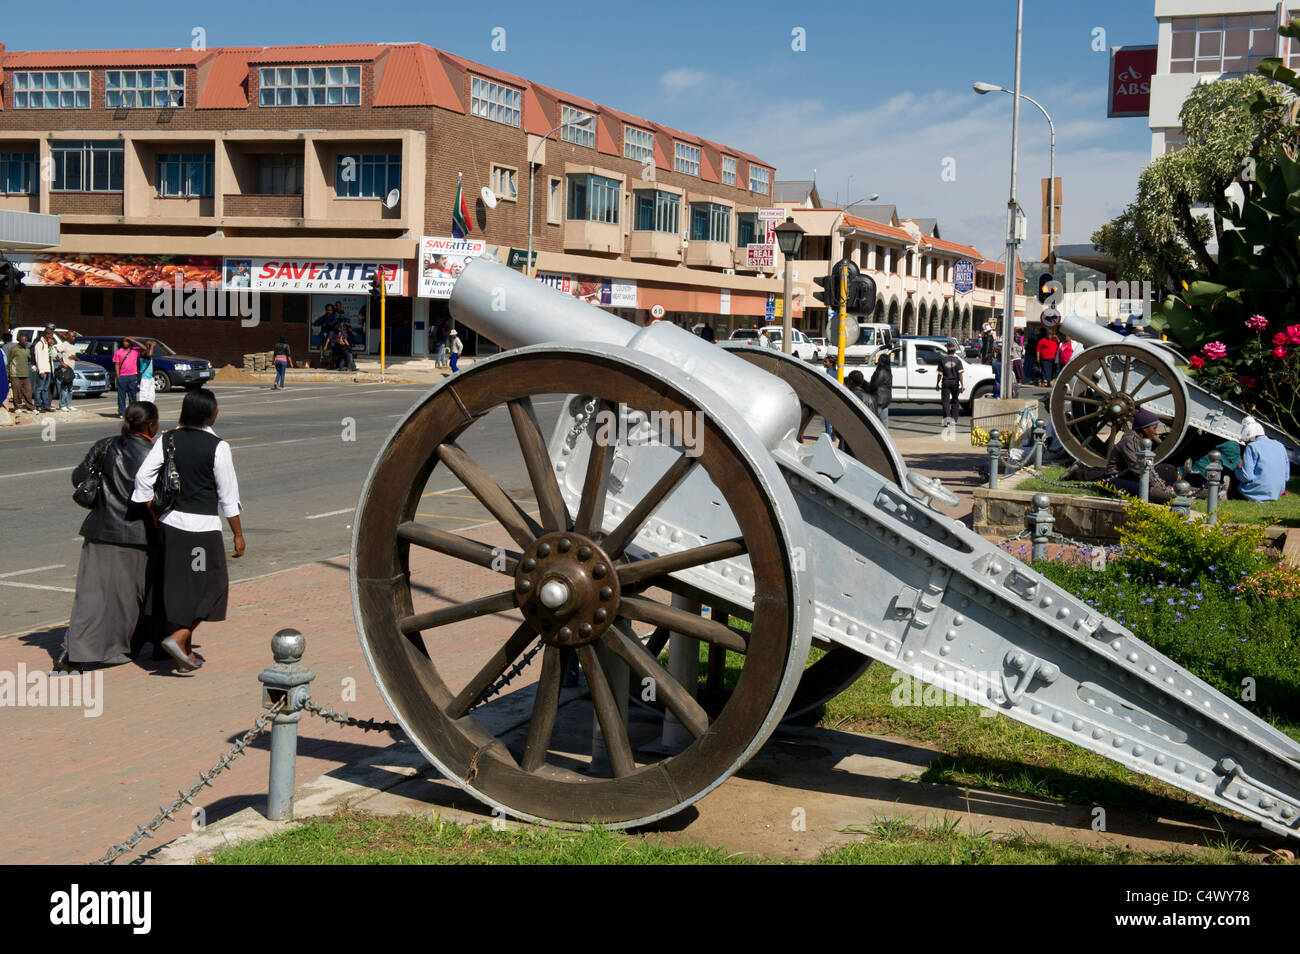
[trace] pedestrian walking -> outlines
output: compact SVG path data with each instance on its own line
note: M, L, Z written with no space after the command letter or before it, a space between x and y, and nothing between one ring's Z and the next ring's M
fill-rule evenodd
M982 329L982 334L980 342L980 363L987 364L991 361L994 342L994 338L991 324L986 323Z
M956 424L959 416L960 406L960 393L964 387L964 367L960 359L956 354L956 344L950 340L947 345L947 353L939 359L938 366L943 418L943 425Z
M446 321L439 323L437 334L437 351L435 365L436 368L444 368L448 367L448 352L449 330Z
M218 401L210 389L199 387L185 395L177 428L160 435L137 472L132 500L155 507L155 482L168 461L179 479L179 491L166 510L155 514L161 533L161 550L158 561L162 581L155 584L154 612L168 634L161 644L185 672L203 665L193 652L193 635L200 622L225 620L229 585L220 516L225 515L233 534L234 559L245 555L245 545L240 518L239 489L229 444L218 437L212 427L218 416Z
M1022 331L1013 341L1012 346L1012 372L1017 382L1022 382L1024 379L1024 337Z
M1039 365L1039 386L1051 386L1054 375L1056 360L1059 348L1059 343L1054 331L1049 330L1037 344L1037 353Z
M291 359L291 351L285 337L281 336L273 349L273 358L276 370L276 376L271 390L285 390L285 380L286 370Z
M136 473L149 453L158 429L158 410L151 402L134 402L126 408L120 434L97 441L72 473L72 482L75 488L93 472L100 473L99 492L79 531L83 539L71 616L55 669L70 671L90 664L119 665L131 659L134 636L147 622L146 607L158 532L145 504L133 501Z
M56 346L55 383L58 389L60 408L61 412L71 412L75 375L76 353L75 342L77 334L73 331L67 331L62 340Z
M868 392L872 397L877 409L877 414L884 426L888 428L889 406L892 400L892 369L890 353L883 350L877 359L876 366L867 388Z
M19 335L18 341L9 351L6 365L13 398L13 410L36 410L30 381L31 369L30 351L28 347L28 339L26 335Z
M1059 342L1055 364L1056 369L1063 368L1072 359L1074 352L1074 346L1070 339L1063 333L1059 333L1058 338Z
M458 364L459 358L463 350L463 344L458 333L454 328L448 331L449 345L449 353L450 369L452 373L458 372Z
M764 329L760 331L758 338L758 343L760 347L767 348L771 348L771 339L766 330Z
M155 387L153 353L155 348L155 343L152 339L144 342L135 342L141 349L141 354L138 361L139 375L139 400L153 402L155 397Z
M118 403L117 417L122 417L127 406L138 399L140 346L129 338L123 338L119 343L119 347L113 357L117 387Z
M53 372L56 361L53 325L47 325L32 348L32 365L30 376L33 388L35 405L38 412L51 412L51 389L53 382Z

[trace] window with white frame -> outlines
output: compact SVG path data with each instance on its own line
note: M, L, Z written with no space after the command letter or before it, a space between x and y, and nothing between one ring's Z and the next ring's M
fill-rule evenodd
M259 68L259 105L264 107L283 106L361 105L361 67L357 65L311 65L305 66Z
M674 157L674 167L676 171L699 177L700 171L700 148L679 142L675 144Z
M513 200L517 200L517 172L515 168L494 164L491 168L491 178L493 191L498 198Z
M624 125L624 157L643 163L653 160L653 134L647 130Z
M335 196L339 198L385 198L392 190L400 188L401 172L401 154L348 154L336 156Z
M496 122L517 127L520 126L521 92L476 76L471 77L471 114Z
M37 154L33 152L0 152L0 194L34 194L38 191L36 173Z
M714 203L691 203L691 225L690 236L691 240L730 243L730 223L732 211L730 207Z
M749 168L750 172L750 191L752 192L766 195L769 194L770 180L770 170L751 164Z
M567 219L611 224L618 224L620 220L619 211L621 203L621 184L618 180L593 174L568 175L568 198Z
M680 197L675 194L657 190L637 190L634 194L634 231L657 232L676 235L680 234Z
M560 116L562 125L561 130L561 137L566 141L589 148L594 148L596 135L594 117L590 114L568 106L561 106ZM590 121L590 127L586 128L576 125L585 121Z
M159 154L157 158L157 190L159 195L165 197L204 197L213 195L213 177L214 157L210 154Z
M559 177L549 177L548 184L547 215L548 221L557 223L561 222L563 202L562 181Z
M727 156L722 156L722 163L721 182L725 185L736 185L737 163L736 158Z
M181 69L168 70L105 70L105 106L110 109L125 108L168 108L184 106L185 82L185 71Z
M1173 17L1171 23L1170 73L1253 73L1264 58L1274 56L1276 37L1275 13L1186 17Z
M121 140L57 141L49 143L55 175L50 189L59 192L119 192L123 191L124 145Z
M90 71L61 71L39 72L11 72L14 107L19 109L90 108Z

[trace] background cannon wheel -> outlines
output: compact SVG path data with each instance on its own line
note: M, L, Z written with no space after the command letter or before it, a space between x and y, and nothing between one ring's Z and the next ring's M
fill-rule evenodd
M1151 410L1161 422L1160 440L1154 447L1157 463L1173 454L1184 438L1188 426L1187 391L1177 371L1138 345L1108 344L1086 349L1067 364L1052 387L1050 407L1055 432L1068 452L1081 463L1096 467L1105 466L1111 449L1124 431L1131 427L1134 414L1140 409Z
M840 441L840 450L906 489L905 467L883 424L846 387L814 365L780 351L731 342L722 346L752 364L757 365L787 383L795 392L801 402L800 439L804 439L812 420L818 415L830 423ZM852 685L865 671L873 659L847 647L831 644L821 657L807 666L786 715L786 719L796 718L820 706Z
M702 796L734 772L769 735L790 697L807 652L811 620L798 610L799 571L790 555L803 541L801 524L784 522L797 509L773 461L746 448L757 442L742 420L703 388L689 394L664 363L629 351L538 347L515 350L479 363L436 388L401 421L381 451L364 486L353 537L352 586L357 625L368 662L386 700L412 740L443 774L480 799L522 818L566 824L600 823L617 827L643 824L674 813ZM619 440L587 444L584 480L575 513L567 506L535 414L534 397L569 393L577 381L605 412L658 411L697 415L704 428L697 458L678 454L640 503L616 526L604 532L604 495ZM736 521L734 537L639 560L627 547L639 527L697 466L708 475ZM670 629L741 655L740 676L721 711L710 715L629 632L632 622ZM656 595L669 573L737 558L747 560L756 596L748 635L674 607ZM428 477L443 466L488 510L513 541L509 548L496 547L415 519ZM693 738L685 748L668 755L653 751L643 724L624 726L604 658L618 657L637 678L654 680L658 695ZM417 613L410 560L413 544L483 568L487 596ZM474 423L493 412L509 414L537 507L536 517L467 454ZM540 671L526 724L497 736L484 697L526 650L540 652ZM482 666L467 680L449 678L448 640L459 622L481 627L500 615L508 617ZM559 702L568 655L576 654L591 694L591 708ZM609 764L591 758L594 710ZM582 426L595 433L596 414Z

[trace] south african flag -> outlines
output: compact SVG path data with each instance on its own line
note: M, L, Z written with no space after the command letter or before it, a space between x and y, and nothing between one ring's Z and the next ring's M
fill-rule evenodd
M452 215L452 237L457 238L464 238L473 230L469 220L470 210L463 194L463 184L458 173L458 181L457 192Z

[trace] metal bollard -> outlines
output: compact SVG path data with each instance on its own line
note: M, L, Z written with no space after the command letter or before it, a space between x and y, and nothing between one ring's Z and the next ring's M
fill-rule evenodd
M1173 511L1185 517L1190 517L1191 513L1192 499L1190 495L1191 487L1186 481L1179 480L1174 484L1173 489L1176 495L1171 505Z
M991 430L988 443L989 463L989 489L998 489L998 482L1000 462L1000 455L1002 448L1001 439L1001 432L997 430Z
M1027 512L1026 517L1027 524L1031 532L1032 548L1032 562L1047 560L1047 547L1054 523L1050 508L1050 496L1045 493L1036 493L1032 499L1034 509Z
M309 685L316 674L300 664L305 648L305 636L293 629L283 629L273 636L271 643L275 664L262 671L258 677L263 686L263 708L270 709L280 698L285 698L285 706L272 720L267 816L272 821L292 818L297 738L297 725L302 715L302 709L309 696Z
M1046 441L1047 429L1045 422L1036 419L1032 429L1033 449L1033 465L1035 469L1041 472L1043 452Z
M1152 449L1152 441L1148 438L1142 438L1141 443L1141 448L1138 455L1140 468L1139 477L1139 499L1145 503L1149 503L1150 495L1150 478L1154 463L1154 453Z
M1213 525L1217 522L1223 467L1221 461L1222 455L1219 450L1215 449L1208 452L1209 462L1206 469L1207 507L1207 524Z

